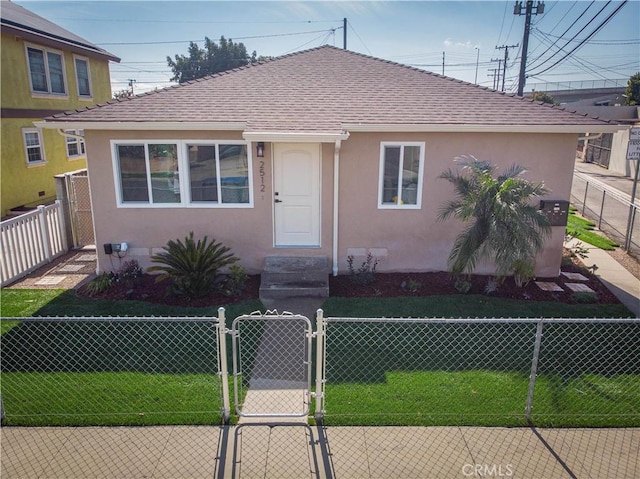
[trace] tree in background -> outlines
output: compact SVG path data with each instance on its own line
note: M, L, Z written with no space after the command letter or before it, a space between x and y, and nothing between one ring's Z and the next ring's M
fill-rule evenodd
M257 57L255 50L250 57L243 43L234 43L231 39L227 40L222 35L218 44L205 36L204 48L200 48L196 43L191 42L188 51L188 55L176 54L173 59L167 55L168 66L172 69L174 75L170 80L182 83L220 72L239 67L265 59L265 57Z
M626 90L625 94L626 98L626 104L631 106L640 105L640 71L630 77L628 81Z
M534 101L539 101L544 103L548 103L553 105L556 104L556 103L553 97L547 93L546 92L534 91L531 95L531 99Z
M478 160L472 156L463 156L455 160L462 168L462 172L447 170L439 176L453 185L457 198L443 205L439 214L439 221L454 217L469 224L456 239L449 257L449 265L455 276L465 273L472 274L480 260L492 260L495 264L497 277L512 274L517 278L527 272L532 276L535 256L542 249L544 241L551 231L547 217L538 211L537 205L532 204L532 198L544 195L547 191L541 183L533 183L521 177L526 171L523 167L514 164L506 169L501 175L495 176L495 167L488 162Z

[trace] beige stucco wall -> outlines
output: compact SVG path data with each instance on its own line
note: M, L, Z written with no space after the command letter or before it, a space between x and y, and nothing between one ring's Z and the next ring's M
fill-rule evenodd
M205 208L191 207L169 208L117 208L110 139L127 140L163 139L168 140L242 140L241 132L139 132L133 131L99 132L86 130L85 135L88 153L88 166L93 204L99 271L117 270L123 260L105 255L101 246L105 243L116 243L127 242L129 246L126 259L137 259L144 268L151 265L149 257L153 249L162 248L169 240L182 239L192 230L197 238L207 236L230 246L250 274L262 271L265 257L269 255L307 255L330 256L332 231L332 207L327 207L333 195L333 144L323 145L321 164L322 198L324 202L321 213L321 247L300 249L286 248L274 248L273 227L272 144L266 143L264 159L255 157L255 144L251 145L253 165L254 208ZM263 164L265 192L260 192L261 178L261 160Z
M534 181L543 180L551 192L547 199L569 200L577 134L457 134L445 133L413 134L381 134L353 133L342 144L340 155L340 207L338 257L339 271L346 271L348 254L362 255L371 250L379 259L378 271L434 271L447 269L447 259L453 240L464 226L455 220L437 222L437 214L443 203L453 195L451 184L437 177L448 168L456 168L453 158L465 154L488 160L502 168L515 162L528 167L527 178ZM110 139L161 139L168 140L193 139L242 140L241 132L100 132L86 130L86 137L100 271L119 268L119 259L103 255L101 244L127 241L130 248L126 258L136 258L143 267L150 266L149 255L172 239L183 238L192 230L198 238L206 235L230 246L250 273L260 272L267 255L315 255L332 257L333 174L334 144L323 144L321 157L322 237L320 248L291 249L273 248L272 144L266 143L265 158L255 158L255 144L252 145L254 198L254 208L117 208L111 153ZM382 210L377 208L380 141L425 141L425 160L422 205L421 210ZM555 226L546 248L536 261L537 276L554 276L559 274L564 228ZM260 193L261 175L260 161L264 161L264 193ZM491 267L484 264L478 272L491 273Z
M577 134L465 134L441 133L419 134L354 134L342 144L340 182L339 267L341 271L346 270L348 253L361 254L371 250L379 259L378 271L447 271L447 260L453 241L464 225L455 220L438 222L437 214L444 202L453 197L453 189L449 182L437 177L448 168L455 169L454 157L462 155L472 155L479 159L490 161L501 168L516 162L530 169L525 178L535 181L543 180L550 193L548 199L569 199ZM425 160L422 205L421 210L383 210L377 208L380 141L425 141ZM536 275L541 276L555 276L559 274L564 227L553 227L552 235L536 263ZM491 267L486 265L479 268L477 272L490 273Z

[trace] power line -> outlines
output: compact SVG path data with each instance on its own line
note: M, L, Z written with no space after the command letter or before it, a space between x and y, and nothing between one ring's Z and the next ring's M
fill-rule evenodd
M336 27L338 28L327 30L321 30L302 32L286 33L278 34L262 35L238 37L232 38L235 40L242 40L251 39L268 38L290 36L302 35L316 33L329 33L343 27ZM138 42L118 42L98 43L98 45L106 46L121 45L143 45L166 44L189 43L197 43L205 41L203 40L175 40L173 41Z
M538 67L542 66L553 58L565 48L568 45L570 41L574 39L592 23L600 14L611 2L611 0L609 0L579 31L573 36L571 40L567 41L564 46L559 49L549 57L542 62ZM534 66L533 64L549 51L558 43L559 39L557 39L552 45L545 50L539 57L534 60L530 66L532 69ZM561 37L565 35L576 23L586 12L593 4L594 2L593 0L591 3L572 25L561 35Z
M590 41L589 44L594 45L625 45L640 44L640 39L619 39L615 40L610 40ZM550 33L545 33L538 29L533 29L537 32L546 37L550 37L559 39L566 40L566 38L553 35ZM570 42L581 42L585 39L575 39L574 38L567 40Z
M572 54L589 40L593 36L601 30L626 4L629 0L624 0L599 26L581 42L563 57L557 61L552 65L544 70L537 72L532 73L538 75L542 74L551 69L568 57Z

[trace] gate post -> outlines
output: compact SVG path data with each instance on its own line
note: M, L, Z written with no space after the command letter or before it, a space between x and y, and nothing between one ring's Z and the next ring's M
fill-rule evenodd
M324 398L325 380L324 376L325 372L325 345L324 343L326 334L324 317L323 319L323 309L318 309L316 313L316 369L315 408L315 416L316 420L321 420L324 415Z
M221 383L223 403L223 420L225 424L228 424L230 416L230 402L228 378L228 366L227 359L226 336L227 335L225 309L221 306L218 310L218 353L219 357L218 366L220 379Z

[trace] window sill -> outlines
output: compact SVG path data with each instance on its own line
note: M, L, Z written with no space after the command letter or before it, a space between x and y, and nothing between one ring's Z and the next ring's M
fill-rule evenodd
M32 90L32 95L31 93L32 98L41 99L52 99L65 100L69 100L69 95L67 94L53 93L37 92L33 92Z
M46 159L45 161L33 162L31 162L27 163L27 168L30 168L43 166L47 164Z

